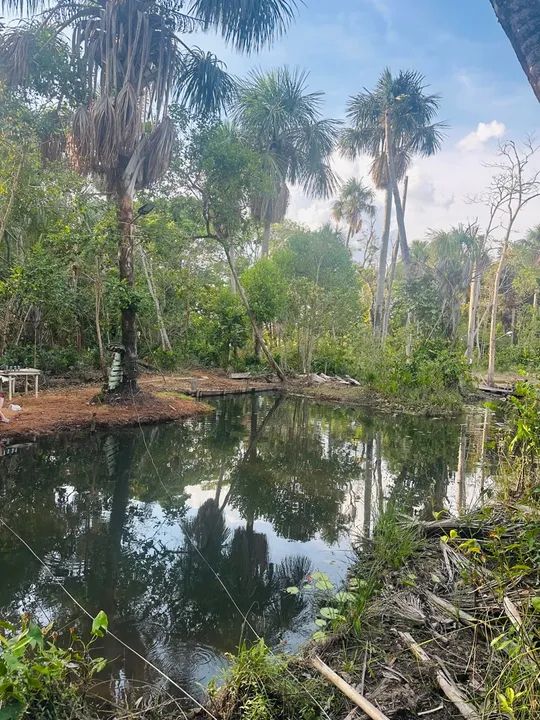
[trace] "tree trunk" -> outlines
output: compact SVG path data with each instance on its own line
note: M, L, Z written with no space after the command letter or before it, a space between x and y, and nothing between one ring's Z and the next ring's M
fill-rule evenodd
M119 245L118 256L120 281L126 286L129 294L128 303L121 309L121 339L124 350L123 361L123 384L126 389L130 388L134 391L137 387L137 345L136 322L136 309L134 301L131 296L134 286L133 202L133 197L125 191L119 191L117 199L117 214L119 234Z
M476 321L480 297L481 283L479 273L478 261L476 259L474 262L470 287L469 306L468 325L467 342L466 357L468 364L472 364L473 360L474 345L476 330Z
M101 271L99 259L96 262L96 276L94 284L95 308L95 324L96 336L99 353L99 362L102 375L105 380L107 379L107 370L105 354L101 328L101 286L100 277Z
M263 258L268 257L269 253L269 249L271 233L271 224L270 220L265 220L261 246L261 255Z
M396 213L396 218L398 226L400 248L406 275L409 275L410 263L410 256L404 219L404 210L402 204L395 172L393 152L393 142L388 112L385 117L385 139L389 182L392 189Z
M494 281L492 298L491 317L489 344L489 354L488 365L487 384L490 388L494 386L495 365L496 351L496 333L497 325L498 299L500 282L505 263L509 239L507 235L502 249Z
M224 250L230 269L235 281L240 297L248 315L254 333L262 350L270 365L276 373L281 381L284 382L286 378L285 375L271 353L263 338L244 290L241 284L229 251L226 243L222 243Z
M158 324L160 339L162 348L164 351L171 352L172 348L165 325L165 324L159 300L155 286L152 267L145 250L139 241L138 246L142 264L150 294L154 303Z
M540 100L540 0L490 0L498 20L511 43L515 53L526 75L538 101Z
M373 326L376 336L382 337L383 310L384 304L384 295L386 275L388 248L391 221L392 205L392 192L390 186L386 187L385 202L385 209L384 224L381 239L381 246L379 256L379 260L376 291L373 321Z
M395 273L397 264L397 260L400 242L397 237L392 251L392 255L387 285L387 298L384 306L384 310L382 328L382 342L384 342L388 334L389 323L391 310L391 305L393 285L395 277ZM404 180L402 206L403 210L405 214L408 189L408 176L405 176Z

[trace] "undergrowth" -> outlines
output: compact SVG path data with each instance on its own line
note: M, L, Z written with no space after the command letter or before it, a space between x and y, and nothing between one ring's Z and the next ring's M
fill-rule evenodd
M105 668L106 660L100 657L91 657L90 652L94 640L106 631L108 622L105 613L99 612L92 625L92 638L89 643L83 641L74 628L69 631L69 637L63 645L52 624L42 628L25 613L21 618L20 627L5 621L0 622L0 720L70 720L75 717L85 720L96 717L84 699L91 677Z

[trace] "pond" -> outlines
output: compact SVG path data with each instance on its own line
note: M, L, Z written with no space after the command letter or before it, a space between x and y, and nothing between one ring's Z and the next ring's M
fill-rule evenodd
M0 617L12 619L27 610L43 624L55 618L57 628L65 628L85 618L62 588L67 589L90 613L106 610L112 628L125 642L194 694L225 666L225 652L234 651L243 637L252 637L250 627L279 649L294 649L313 633L312 612L304 599L285 590L315 570L326 572L336 583L343 579L353 555L353 543L371 532L376 517L390 500L412 513L431 519L433 510L445 505L459 512L475 504L489 485L490 467L485 453L488 413L477 409L459 420L427 419L319 404L303 398L255 395L217 399L214 413L179 425L148 426L111 432L60 437L31 444L4 447L0 461L1 515L53 571L54 578L7 529L0 527ZM113 693L119 694L135 682L156 681L156 677L139 657L116 644L109 636L103 639L105 655L114 659L110 681Z

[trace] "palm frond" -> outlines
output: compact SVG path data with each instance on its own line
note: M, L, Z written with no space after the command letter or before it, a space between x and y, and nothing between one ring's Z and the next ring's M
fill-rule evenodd
M152 131L148 138L146 148L146 155L144 167L144 175L142 185L147 187L154 183L164 174L170 163L170 159L176 136L176 130L173 122L169 119L165 117Z
M353 159L364 152L372 157L371 172L375 185L380 188L386 187L388 181L385 126L387 116L390 120L396 175L398 180L404 176L413 154L428 156L440 150L445 124L432 122L439 108L440 96L426 93L425 77L415 71L401 71L394 77L387 67L381 75L373 91L365 91L349 98L346 114L350 125L340 134L339 145L342 154Z
M224 64L213 54L209 52L205 53L198 48L193 48L184 58L183 67L177 78L179 100L199 114L204 115L217 113L228 105L233 98L236 86L232 77L227 74Z
M299 183L307 193L327 197L333 193L337 180L330 164L330 157L336 141L338 121L321 118L322 93L309 91L307 87L308 74L303 71L284 67L265 72L256 71L240 84L234 108L234 115L246 139L263 156L272 157L272 169L279 174L273 185L277 194L285 183Z
M297 0L192 0L188 12L202 21L204 29L216 29L230 43L237 49L243 52L256 51L284 33L294 17L298 6Z
M0 36L0 72L8 87L18 87L23 85L30 75L31 67L38 49L38 30L36 26L24 23L22 25L4 30Z

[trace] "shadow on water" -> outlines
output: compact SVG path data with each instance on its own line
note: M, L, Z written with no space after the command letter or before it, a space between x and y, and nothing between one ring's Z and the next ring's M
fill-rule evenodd
M489 484L491 470L485 448L489 432L489 415L475 412L458 421L381 416L365 411L317 404L305 399L253 395L216 401L216 414L187 423L41 441L33 445L8 448L0 459L0 491L2 515L54 570L57 579L92 613L104 608L115 631L132 647L191 690L219 672L225 652L234 650L241 638L253 635L241 616L270 643L293 648L312 633L311 612L301 597L284 592L288 586L298 584L314 569L322 570L338 581L344 576L351 553L351 538L370 535L376 517L390 500L406 510L428 518L444 505L461 512L474 503ZM79 611L35 559L3 528L0 532L0 612L6 618L27 610L44 622L54 618L60 628L81 620ZM126 678L153 679L141 661L106 638L104 652L115 659L113 690L121 693ZM216 573L232 597L223 590Z

